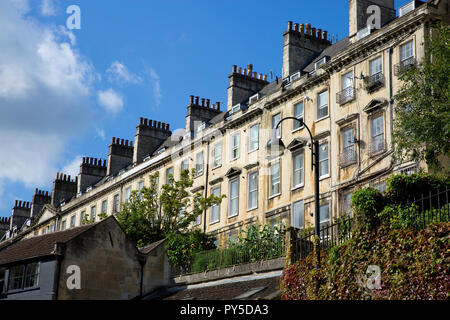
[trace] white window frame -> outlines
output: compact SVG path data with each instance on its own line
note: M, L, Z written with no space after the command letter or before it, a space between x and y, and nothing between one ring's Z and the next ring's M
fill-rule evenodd
M90 219L91 221L95 221L97 215L96 211L97 213L97 207L98 206L94 205L92 207L91 205L90 212Z
M107 213L108 206L108 202L106 199L102 201L102 207L101 209L102 213L108 214Z
M382 56L379 56L369 61L369 76L371 76L375 75L379 73L383 73L383 61ZM375 63L379 61L379 63L375 64Z
M329 90L327 89L317 94L317 121L329 117ZM326 104L320 105L320 97L327 92L327 99ZM327 112L326 115L320 116L320 111L326 108Z
M319 179L321 179L328 178L330 175L330 163L329 159L330 157L329 142L327 141L324 142L319 144ZM327 145L327 158L323 159L320 158L320 156L321 150L324 145ZM321 163L326 161L327 163L327 172L326 174L322 174L321 171L322 166Z
M254 172L249 172L247 178L248 178L247 189L247 211L250 211L258 208L258 193L259 185L258 187L259 182L258 171L252 171ZM251 176L253 176L256 175L256 184L254 187L254 189L251 189L251 185L250 184L251 180ZM255 201L256 203L253 205L252 206L250 202L252 193L256 194Z
M298 102L293 105L293 117L297 118L297 119L305 121L304 120L304 109L305 105L304 100ZM295 132L304 128L304 124L300 126L298 121L293 120L293 127L292 132ZM296 116L296 108L298 105L302 105L302 110L301 114L297 114Z
M240 132L236 132L230 136L231 140L230 147L230 161L232 161L236 160L240 158L240 137ZM237 145L235 145L235 137L237 137ZM237 152L237 155L235 155L235 152Z
M296 152L292 154L292 190L303 187L304 185L304 151L303 149L301 150ZM295 167L295 161L296 157L299 157L299 155L301 159L300 163L300 167L298 168ZM295 179L297 172L300 172L300 182L299 184L295 184Z
M229 185L229 199L228 214L228 218L231 218L237 216L239 213L239 186L240 182L239 178L235 178L235 179L230 180ZM232 197L232 191L231 193L232 186L235 182L237 185L237 189L236 196L234 197ZM236 212L231 212L231 204L233 200L236 200Z
M220 222L220 204L215 204L211 206L210 211L210 224L214 224ZM211 189L211 195L214 195L220 197L221 189L221 187L219 186ZM213 220L214 210L217 210L217 219ZM214 194L216 193L216 190L218 190L218 195Z
M292 203L292 225L293 227L301 230L302 229L304 229L305 225L304 207L304 203L303 200L299 200ZM297 214L296 213L296 209L295 211L297 205L299 205L298 208L300 208L300 213L302 217L302 225L301 227L297 226L297 223L296 223L298 219L296 219Z
M400 46L400 61L401 63L411 58L415 57L414 39L409 41L401 45ZM403 56L403 47L404 49L407 45L411 45L411 54L407 56Z
M186 159L182 161L180 167L180 174L185 170L189 170L189 161Z
M281 113L277 113L277 114L272 115L271 119L272 125L271 124L272 130L272 131L275 130L276 125L281 121ZM280 139L282 135L282 126L281 123L277 130L276 135L277 138ZM278 119L276 122L275 119L278 118Z
M168 185L170 181L169 182L169 177L171 174L173 178L174 176L174 168L172 167L170 167L166 169L166 184Z
M74 228L76 225L76 215L72 215L70 218L70 228Z
M125 202L128 202L131 195L131 187L127 187L125 190Z
M281 195L281 161L279 160L277 161L272 163L269 168L270 172L269 177L269 199L276 197ZM274 183L273 175L272 171L274 166L275 166L278 165L278 177ZM273 187L277 184L279 185L278 190L279 188L278 193L272 193L275 188Z
M217 142L219 143L214 144L213 149L213 170L222 166L222 142ZM220 150L220 152L217 151Z
M203 174L204 168L204 158L203 151L202 151L196 154L196 161L195 166L196 172L196 176L201 176L199 175ZM198 160L202 159L201 160L201 161Z
M330 202L328 201L324 201L319 207L319 218L321 227L324 223L330 223L330 215L331 217L330 210ZM322 219L322 208L326 206L328 206L328 218L325 220Z
M378 138L379 139L383 141L385 140L385 136L384 119L384 115L382 114L380 114L376 116L371 118L370 121L370 130L371 144L375 142ZM381 119L381 132L377 133L374 136L374 122L379 119ZM375 155L378 151L374 153Z
M259 149L259 124L254 124L249 128L248 143L248 153L254 152L255 151ZM256 127L256 137L252 137L252 133L255 129ZM253 143L254 144L256 144L256 147L252 148Z

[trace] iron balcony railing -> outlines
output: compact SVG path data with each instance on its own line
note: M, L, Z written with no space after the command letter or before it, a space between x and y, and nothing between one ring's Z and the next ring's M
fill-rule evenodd
M370 92L375 90L383 86L385 82L383 73L381 72L365 77L364 80L366 90Z
M260 242L251 242L233 245L228 248L205 251L195 254L184 266L171 266L172 271L171 272L173 277L181 275L201 273L206 271L210 271L234 266L257 262L280 258L285 256L286 252L285 239L284 235L280 235Z
M348 87L341 91L342 92L337 93L337 97L336 97L338 105L339 104L343 104L350 101L354 100L356 96L356 92L354 87Z
M381 138L377 138L372 140L369 146L369 154L372 156L385 151L386 149L386 143L385 139Z
M344 150L343 151L340 155L340 163L341 167L347 166L352 164L356 163L356 155L355 148L348 148Z
M414 57L410 57L410 58L404 60L394 66L394 72L395 76L399 76L400 75L407 70L412 67L416 65L416 60Z

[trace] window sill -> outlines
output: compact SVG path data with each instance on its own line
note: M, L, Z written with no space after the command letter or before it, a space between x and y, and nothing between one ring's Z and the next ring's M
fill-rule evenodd
M281 193L280 193L273 195L269 196L268 200L271 200L280 196L281 196Z
M304 188L304 184L300 184L302 185L295 186L291 188L292 193L293 192L298 190Z
M222 163L221 165L216 166L211 169L211 170L215 170L222 167Z
M4 292L4 294L10 295L11 294L15 294L22 293L30 291L40 290L40 289L39 285L38 287L34 287L23 289L17 289Z
M328 173L327 175L321 176L319 177L319 181L320 181L330 178L330 176Z
M237 213L233 215L226 217L229 219L237 217L239 214Z
M328 118L330 118L330 116L328 115L326 116L315 120L314 123L317 123Z
M298 129L293 129L291 132L292 134L300 131L305 128L304 127L303 125L302 127L296 128Z
M257 148L253 150L249 150L248 153L249 154L253 153L259 150L259 148Z
M258 209L257 205L256 207L250 208L249 208L245 211L249 212L254 211Z
M220 221L221 220L217 220L217 221L210 222L209 224L210 226L218 224Z

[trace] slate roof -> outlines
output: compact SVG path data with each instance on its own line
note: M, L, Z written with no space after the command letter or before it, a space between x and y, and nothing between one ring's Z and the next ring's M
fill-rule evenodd
M147 254L150 253L150 252L161 244L167 240L165 239L161 239L163 240L160 240L144 247L140 248L139 247L139 251L143 254Z
M28 239L19 240L1 249L0 250L0 265L7 264L32 258L41 257L49 255L52 255L56 243L66 243L73 239L79 235L90 229L98 223L95 223L79 227L78 227L63 231L45 234Z
M350 44L349 37L346 37L332 45L323 50L321 54L316 58L308 65L302 70L305 72L311 72L315 70L315 62L316 62L325 57L329 57L332 58L347 48Z
M239 281L213 286L206 286L198 288L181 290L169 296L164 298L164 300L232 300L238 298L243 295L245 296L244 300L270 300L280 298L280 276L273 277L246 281ZM246 298L246 293L250 294L250 296ZM255 293L251 295L253 288Z

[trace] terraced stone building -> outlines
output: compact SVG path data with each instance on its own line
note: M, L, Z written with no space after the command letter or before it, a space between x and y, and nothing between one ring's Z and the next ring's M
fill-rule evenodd
M302 119L320 145L320 222L326 224L336 217L350 213L350 201L353 190L365 186L372 186L384 190L386 177L399 172L414 172L421 168L428 169L424 163L400 163L394 162L392 141L395 95L401 85L399 74L406 68L412 67L424 57L424 37L430 34L432 25L438 21L449 22L448 0L413 1L396 12L393 0L349 0L349 36L333 44L328 33L307 23L288 22L284 36L282 77L269 82L267 76L256 72L251 63L245 67L232 66L228 79L228 97L226 105L196 96L187 98L186 128L172 133L168 123L140 118L133 141L112 137L107 159L83 158L77 178L57 173L51 193L37 190L31 203L17 202L10 217L8 231L2 239L21 236L26 238L79 226L87 215L94 220L99 220L99 213L117 214L132 191L149 185L149 173L160 172L159 185L165 184L171 173L177 180L182 170L194 168L196 173L192 192L199 192L206 196L223 194L227 196L219 206L214 206L201 215L194 226L216 235L220 246L235 238L240 229L257 222L261 224L284 222L299 229L314 225L314 177L308 131L298 121L290 120L283 122L275 134L284 141L286 148L281 154L268 153L267 145L278 122L287 117ZM373 21L373 13L381 28L377 29L367 21Z

